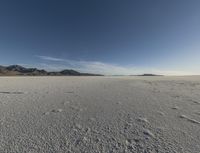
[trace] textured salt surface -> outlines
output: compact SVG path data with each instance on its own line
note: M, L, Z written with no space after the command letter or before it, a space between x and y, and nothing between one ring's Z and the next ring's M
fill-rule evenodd
M0 77L0 153L85 153L168 153L200 153L200 107L199 103L200 95L200 77Z

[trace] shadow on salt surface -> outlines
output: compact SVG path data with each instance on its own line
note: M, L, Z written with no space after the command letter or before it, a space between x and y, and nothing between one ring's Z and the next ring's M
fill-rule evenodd
M3 91L1 92L0 90L0 94L24 94L24 92L13 92Z
M75 92L73 91L68 91L64 93L70 94L73 94Z

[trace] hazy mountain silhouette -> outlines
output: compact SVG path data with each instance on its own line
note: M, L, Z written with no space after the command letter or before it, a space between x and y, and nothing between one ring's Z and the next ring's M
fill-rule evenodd
M2 66L0 64L0 76L13 76L17 75L22 76L102 76L99 74L81 73L77 71L69 69L64 70L57 72L48 72L44 70L42 70L35 68L26 68L19 65Z

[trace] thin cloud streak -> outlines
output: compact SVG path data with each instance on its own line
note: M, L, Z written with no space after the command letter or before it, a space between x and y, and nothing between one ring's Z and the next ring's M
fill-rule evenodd
M46 56L41 56L37 55L35 56L43 60L53 61L57 62L60 61L60 62L64 61L64 59L52 57Z
M64 59L46 56L36 56L42 60L53 62L53 63L48 64L43 62L39 64L39 67L45 69L49 71L56 71L66 69L73 69L81 72L94 73L102 74L107 75L134 75L148 73L163 75L191 75L194 73L181 71L169 70L161 70L154 68L147 68L131 67L121 66L113 64L106 63L95 61L79 61ZM55 62L59 62L59 64L57 63Z

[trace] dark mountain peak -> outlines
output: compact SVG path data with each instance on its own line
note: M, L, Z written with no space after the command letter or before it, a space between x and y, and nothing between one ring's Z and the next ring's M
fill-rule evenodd
M48 73L47 72L43 70L39 70L36 68L26 68L19 65L9 65L11 66L7 66L6 69L6 70L11 71L13 71L21 73L38 73L36 72L42 73L40 72L46 73L44 72Z
M65 70L60 71L61 74L66 75L66 74L71 75L81 75L81 73L74 70L70 70L72 69L68 70L67 69Z
M21 71L27 69L19 65L9 65L11 66L7 66L6 69L8 70L17 71Z
M161 76L163 75L151 74L143 74L141 75L138 76Z

